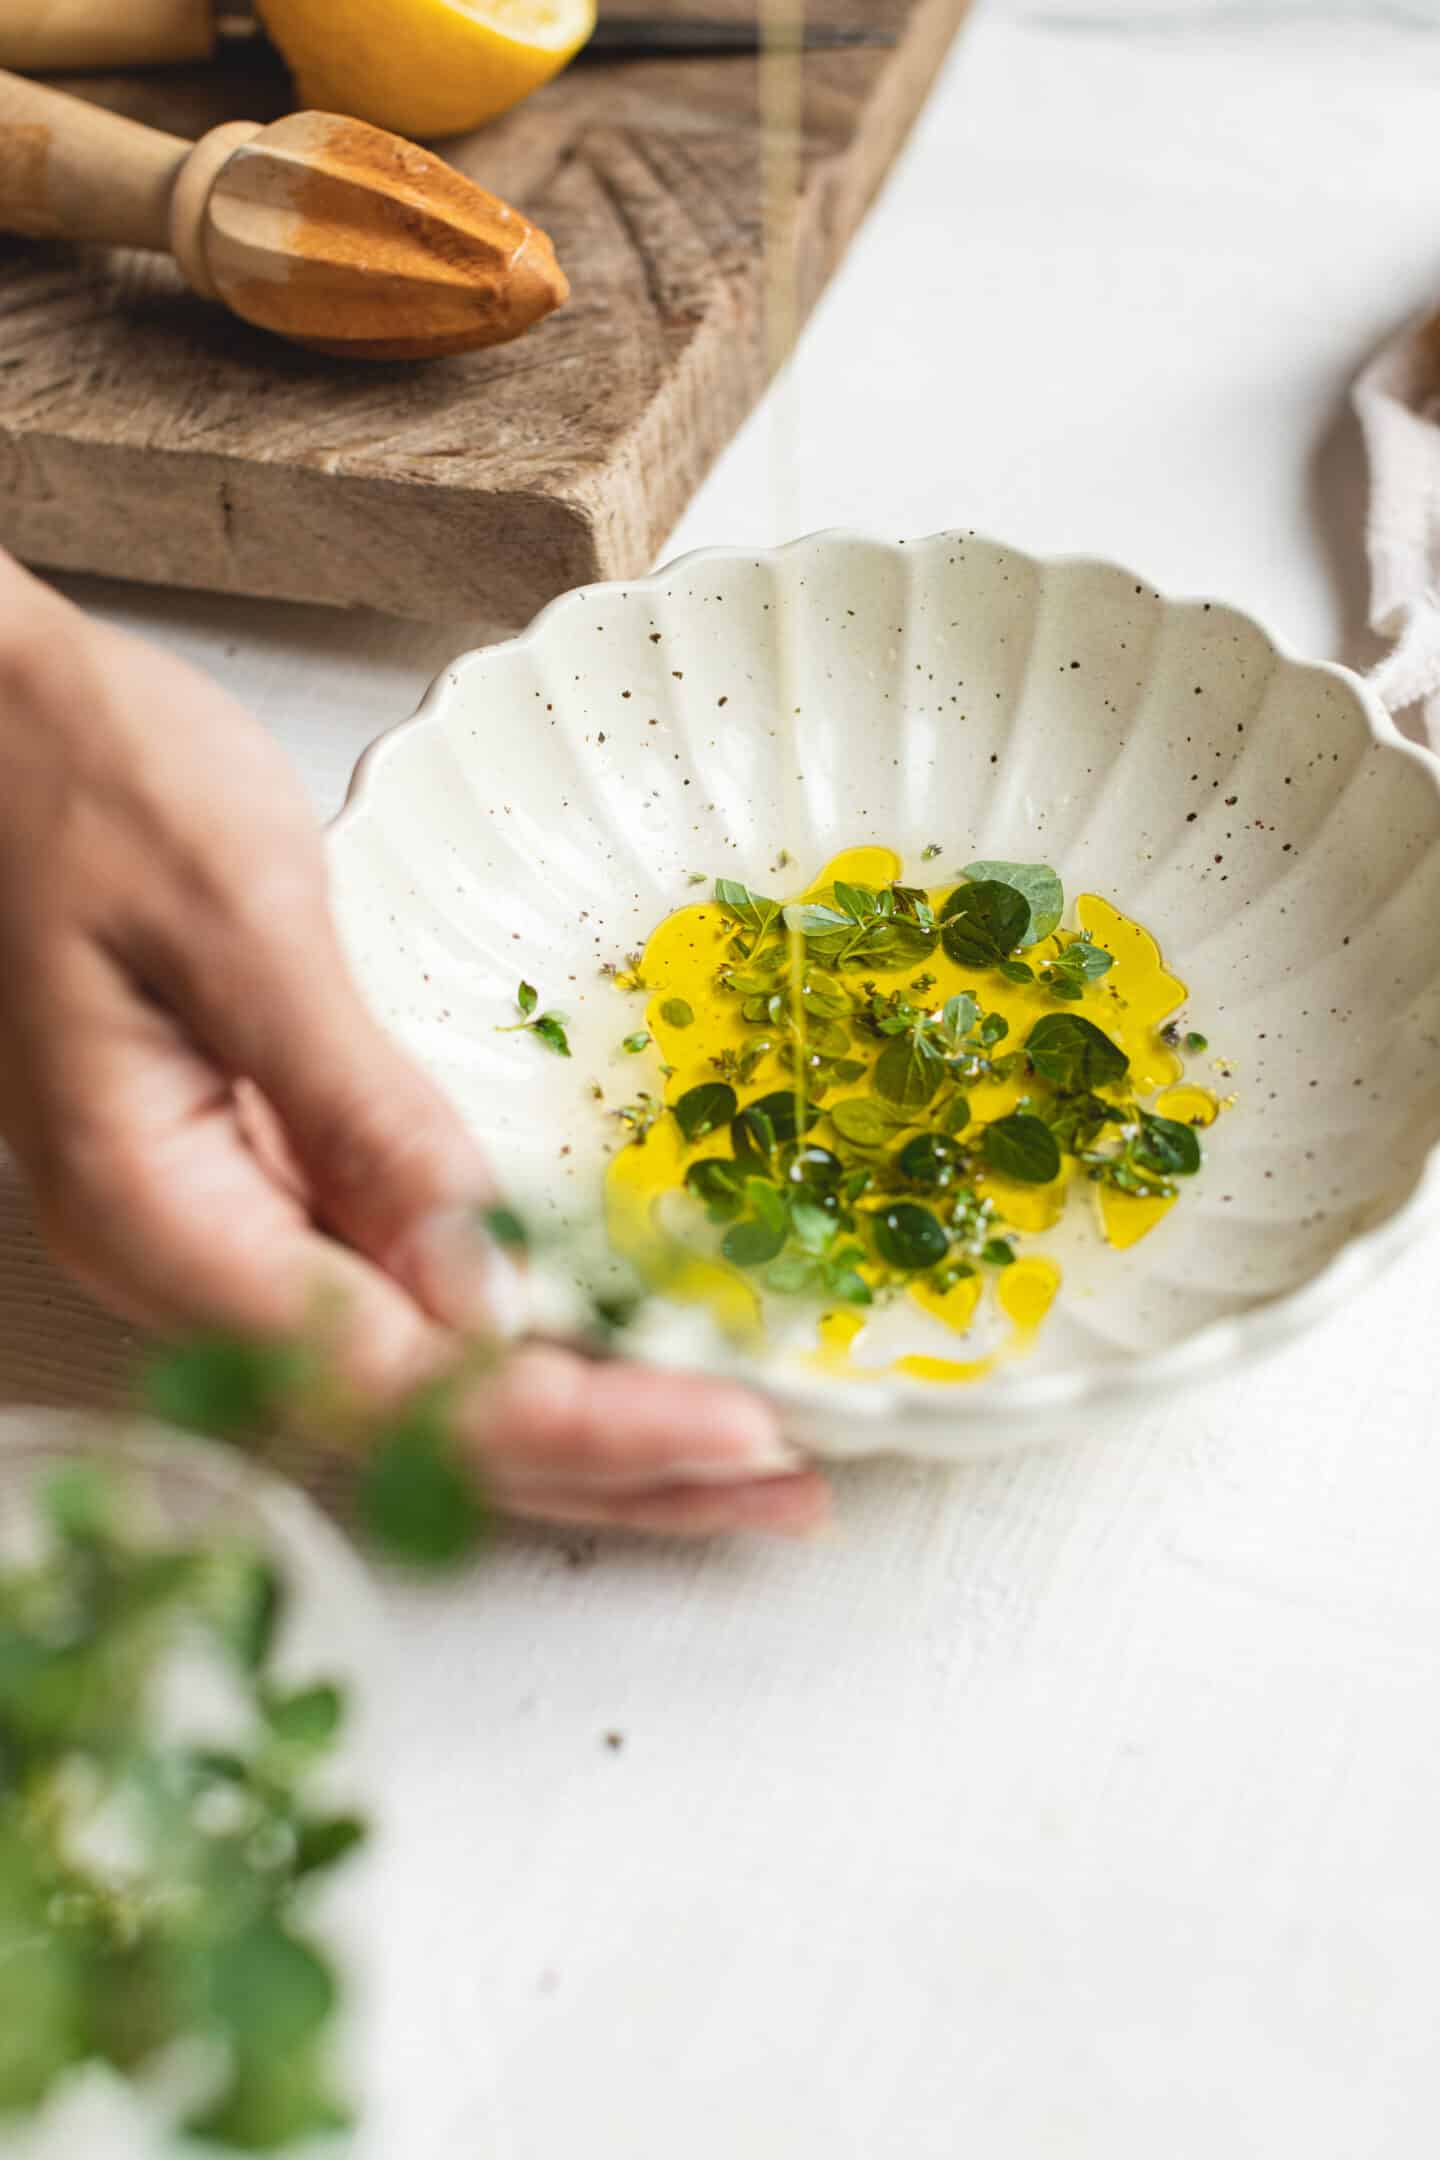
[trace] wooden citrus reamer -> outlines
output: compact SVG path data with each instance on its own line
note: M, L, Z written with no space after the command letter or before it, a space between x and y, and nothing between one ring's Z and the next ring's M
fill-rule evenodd
M298 113L265 127L235 121L192 143L15 76L0 73L0 227L27 235L172 252L193 289L261 327L323 352L370 359L417 359L459 352L515 338L567 299L570 288L544 232L430 152L365 123L319 112Z

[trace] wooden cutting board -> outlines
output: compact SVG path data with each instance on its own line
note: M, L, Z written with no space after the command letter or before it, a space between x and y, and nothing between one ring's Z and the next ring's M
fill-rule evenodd
M0 239L0 542L37 565L511 629L572 584L647 570L702 477L760 395L766 378L757 66L733 58L578 67L499 124L442 146L455 163L548 228L575 287L572 304L515 346L420 366L363 368L288 349L191 296L168 260ZM799 291L807 311L834 270L921 105L967 7L958 0L813 0L812 19L879 21L898 32L895 47L806 57L805 188L796 234ZM240 67L80 79L69 87L151 123L191 136L228 117L272 118L287 106L285 77L263 59ZM753 0L697 0L692 13L753 13Z

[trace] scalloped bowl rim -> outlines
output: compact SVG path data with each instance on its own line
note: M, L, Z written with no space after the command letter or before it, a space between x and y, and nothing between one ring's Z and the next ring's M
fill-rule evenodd
M1380 1222L1353 1235L1307 1283L1201 1328L1180 1343L1111 1364L1041 1375L1005 1374L968 1397L989 1416L1068 1411L1186 1383L1193 1385L1281 1348L1325 1319L1393 1264L1440 1220L1440 1142L1437 1138L1410 1193ZM761 564L835 545L866 547L897 556L962 536L1041 571L1089 571L1138 578L1140 574L1110 559L1081 553L1041 554L974 528L950 528L907 543L846 526L819 530L773 548L717 546L689 551L640 578L602 581L559 594L516 636L459 654L435 677L414 713L385 731L359 756L341 809L327 827L332 846L365 808L387 761L410 732L435 723L467 673L481 670L496 653L542 644L553 619L594 591L637 595L661 591L678 575L711 564ZM908 1420L952 1424L963 1407L954 1393L898 1376L883 1383L808 1379L766 1371L754 1382L781 1404L842 1409L850 1416L874 1423L901 1414ZM1283 664L1341 682L1355 701L1376 747L1408 758L1440 794L1440 757L1402 735L1389 712L1363 678L1341 663L1305 659L1247 610L1213 596L1177 596L1143 580L1164 609L1222 608L1257 634Z

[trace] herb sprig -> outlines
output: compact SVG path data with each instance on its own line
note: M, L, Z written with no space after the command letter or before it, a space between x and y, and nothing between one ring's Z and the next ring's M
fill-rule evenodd
M517 988L516 1005L522 1016L520 1021L512 1025L495 1028L497 1033L528 1032L555 1054L568 1058L572 1055L564 1015L554 1011L538 1012L539 994L534 986L522 980Z

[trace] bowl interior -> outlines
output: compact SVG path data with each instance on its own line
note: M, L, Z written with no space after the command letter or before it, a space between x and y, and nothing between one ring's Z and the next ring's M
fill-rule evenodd
M1092 1383L1195 1342L1315 1284L1356 1236L1392 1219L1416 1191L1440 1129L1440 964L1428 929L1440 916L1440 799L1432 761L1403 743L1350 676L1287 658L1249 618L1219 604L1170 602L1123 569L1087 562L1044 563L975 536L948 535L910 546L828 535L769 556L701 555L636 585L594 588L559 601L522 640L462 659L438 682L423 713L373 752L332 843L336 902L351 958L375 1009L462 1106L516 1192L559 1219L593 1217L617 1127L610 1110L660 1079L620 1045L644 1014L602 975L717 874L793 891L844 846L891 845L919 882L922 849L938 844L948 866L981 856L1050 861L1068 893L1100 892L1155 933L1223 1070L1199 1075L1234 1102L1210 1135L1206 1170L1159 1229L1126 1255L1106 1251L1075 1209L1058 1236L1067 1289L1029 1359L945 1406L948 1416L1064 1378ZM505 1026L522 976L569 1016L573 1059L559 1060Z

